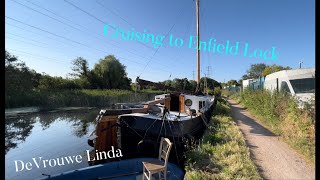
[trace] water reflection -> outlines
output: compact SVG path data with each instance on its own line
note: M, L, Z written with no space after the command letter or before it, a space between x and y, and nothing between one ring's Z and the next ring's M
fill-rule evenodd
M75 112L66 112L44 113L38 113L24 116L20 117L8 118L6 116L5 125L5 155L12 149L16 148L20 144L24 142L27 137L31 134L35 124L37 121L41 126L42 130L49 129L51 124L57 121L64 121L72 123L72 134L79 138L87 134L89 129L89 126L95 123L95 118L99 111L99 109L83 110Z
M35 117L32 117L28 118L20 118L16 119L14 118L5 120L5 155L10 149L15 148L16 148L18 143L20 143L24 142L26 137L30 135L31 131L34 126L32 125L36 122L36 118Z

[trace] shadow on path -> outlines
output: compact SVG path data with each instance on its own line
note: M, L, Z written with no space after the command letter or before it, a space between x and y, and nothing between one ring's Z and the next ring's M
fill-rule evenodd
M235 119L237 124L239 125L240 122L250 127L251 128L250 133L259 134L265 136L278 136L276 135L267 129L250 117L246 115L245 114L246 110L247 109L239 106L237 105L239 104L228 102L233 106L232 109L232 115L234 119ZM239 113L241 117L237 116L235 116L235 113Z

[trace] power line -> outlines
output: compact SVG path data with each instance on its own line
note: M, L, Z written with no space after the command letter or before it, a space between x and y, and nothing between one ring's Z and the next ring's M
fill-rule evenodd
M94 1L102 7L105 8L110 12L116 16L117 16L121 19L128 24L132 26L135 26L133 25L128 21L124 18L122 17L117 13L111 9L107 7L102 4L101 4L98 0Z
M56 34L40 28L29 24L23 22L13 18L6 16L5 17L7 18L20 23L30 27L34 28L43 32L45 32L54 36L61 38L65 40L70 41L77 44L88 47L88 48L92 48L93 47L90 47L84 44L79 42L63 36ZM92 49L94 49L98 51L102 51L95 48Z
M68 41L82 45L83 45L88 48L92 49L106 53L106 52L103 51L83 44L81 43L76 42L78 41L74 41L68 38L62 37L64 36L57 35L54 33L52 33L48 31L42 29L28 24L15 19L7 16L5 17L8 18L14 21L21 23L25 25L36 29L50 34L64 39ZM123 60L135 63L142 65L143 65L145 64L136 61L130 60L129 59L118 56L120 58ZM160 70L167 72L169 72L169 71L156 67Z
M89 33L80 29L70 25L57 19L50 16L34 9L30 7L20 3L14 0L11 0L31 10L41 14L54 20L70 27L79 31L87 33L91 35L92 37L92 33ZM127 50L127 52L140 57L146 59L150 59L148 58L147 58L136 53L129 50ZM36 5L36 6L46 10L47 11L56 15L57 16L58 16L57 14L40 6L33 3L32 4ZM122 49L116 44L110 43L114 46L120 49ZM170 67L159 63L158 63L159 64L166 67ZM97 36L93 36L96 38L100 40L102 39L95 37ZM110 40L114 42L116 41ZM29 2L28 0L27 2ZM60 15L59 17L61 17ZM65 17L64 19L66 19Z
M87 11L86 11L73 3L69 2L68 0L64 0L64 1L72 6L77 9L91 17L100 22L104 24L108 24L107 22L103 21ZM154 59L155 54L158 52L159 48L157 48L151 58L146 58L150 60L148 61L147 64L148 65L152 59ZM152 49L153 52L154 50L155 49L148 46L141 42L137 41L140 44L150 49ZM129 25L133 25L132 24L123 18L121 17L121 19L125 20L125 23L126 21ZM111 28L116 29L115 27L111 26L110 26ZM166 65L161 64L161 65L166 66ZM99 2L100 6L102 5ZM116 15L120 17L120 15ZM113 12L114 13L116 14L117 13ZM158 64L160 64L159 62ZM181 9L182 11L182 8Z
M161 47L157 48L152 57L151 59L150 57L150 59L144 67L139 76L138 77L142 76L141 75L144 71L148 65L151 61L152 59L156 54L160 48ZM163 40L165 39L174 27L176 24L177 19L178 21L178 17L181 17L179 16L178 16L175 22L171 27L170 29L166 34ZM181 15L182 11L183 8L181 7L179 15Z
M38 47L47 49L51 49L48 44L43 44L46 45L47 45L47 47L32 43L19 39L15 39L10 37L6 37L6 38L14 40L20 42L30 45ZM65 55L65 53L64 49L56 48L54 49L58 50L59 53ZM34 40L24 38L27 40L32 41ZM38 42L37 40L36 42Z
M5 17L8 18L12 20L20 23L25 25L36 29L50 34L54 36L58 37L71 42L84 46L88 48L96 50L97 51L99 51L105 53L107 52L100 50L96 48L91 47L79 42L73 40L65 37L63 36L58 35L54 33L50 32L46 30L44 30L40 28L34 26L23 22L7 16ZM135 61L130 61L133 62Z
M88 46L87 45L77 41L71 39L48 31L32 25L24 23L23 22L13 18L6 16L6 18L8 18L14 21L21 23L25 25L33 28L44 32L49 34L63 39L86 47L92 49L102 52L106 52L99 50L99 49ZM52 19L61 23L67 26L80 31L85 32L85 31L65 23L65 22L59 20L46 14L45 14L30 7L13 0L15 2L20 5L25 7L31 10L41 14ZM147 64L148 65L152 59L156 59L154 57L157 52L158 52L158 48L150 59L149 57L149 60ZM60 16L53 12L47 9L43 8L44 9L47 11L60 17L62 18L64 17ZM29 1L26 2L32 3L32 4L37 6L38 7L42 7L37 5ZM172 30L175 24L173 26L168 33ZM134 62L136 61L129 60L127 61ZM66 2L70 4L70 2L66 1ZM137 54L136 54L134 55L141 56ZM164 70L165 71L169 72L170 71ZM69 19L63 18L67 20ZM35 32L29 31L33 33ZM148 58L144 57L142 58L146 58L146 59ZM76 24L79 26L81 25ZM137 63L140 64L142 63ZM15 27L17 27L16 25ZM100 38L99 40L101 40ZM163 66L165 66L164 64Z
M108 24L108 23L101 20L95 16L86 11L72 3L66 0L64 0L64 1L77 9L91 17L100 22L104 24L104 25L107 24ZM154 48L152 48L138 41L138 43L148 48L153 50L154 52ZM115 29L115 28L111 26L111 28Z
M10 39L21 42L31 45L32 45L43 48L49 48L47 47L46 47L35 44L28 42L22 40L9 37L4 37Z
M24 37L13 33L7 32L4 33L7 34L8 34L18 37L32 41L38 43L45 45L49 45L48 44L38 41L30 39Z
M36 57L44 58L54 60L52 61L60 64L62 63L60 62L66 62L64 61L59 60L44 56L38 55L37 55L23 51L19 50L9 49L11 48L5 48L11 51L14 51L30 55ZM50 62L52 62L51 60Z
M145 64L135 61L129 60L126 58L117 56L120 58L126 61L132 62L138 64L143 65ZM62 43L59 41L58 41L58 42ZM20 28L19 26L18 28ZM63 42L62 44L64 44ZM7 22L6 21L6 23L7 23ZM16 25L16 27L17 27L17 26ZM20 35L20 37L21 37L21 36ZM21 40L20 39L20 41L21 41ZM56 41L57 41L57 40L56 39ZM38 46L38 45L37 44L37 46ZM40 47L40 46L39 45L39 47Z
M43 13L28 6L25 6L27 5L21 3L14 0L11 0L14 2L28 9L43 15L54 20L59 22L74 29L81 31L80 29L76 28L75 27L70 25L63 22L58 19L55 18Z
M183 36L185 40L187 36L187 33L188 31L190 35L191 33L190 34L191 28L190 27L195 24L193 22L195 18L195 16L192 16L191 23L188 23L188 20L187 23L186 27L187 26L190 28L185 28L184 36ZM180 61L179 57L180 59L181 57L181 52L183 48L179 48L179 52L177 52L177 54L174 59Z
M29 3L30 3L35 6L39 8L43 9L48 12L50 12L50 13L63 19L79 26L82 28L89 30L88 28L84 26L77 23L75 23L75 22L60 15L46 8L44 8L44 7L34 3L35 2L33 2L29 0L24 0L27 1Z
M12 1L17 3L31 10L41 14L54 20L59 22L72 28L83 32L86 32L80 29L76 28L75 27L68 24L59 20L48 15L34 9L30 7L20 3L14 0L12 0ZM99 37L98 39L100 40ZM91 34L90 32L89 34ZM115 46L117 46L116 44Z

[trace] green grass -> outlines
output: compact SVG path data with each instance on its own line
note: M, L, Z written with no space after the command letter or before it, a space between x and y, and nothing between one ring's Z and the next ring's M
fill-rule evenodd
M269 130L278 135L293 148L297 150L301 154L305 157L305 159L313 165L315 165L315 110L307 106L303 109L299 109L294 99L289 95L282 93L272 93L268 91L252 91L248 90L241 93L235 94L230 97L235 100L242 105L248 109L262 124L266 126Z
M227 97L229 97L233 95L235 93L230 91L229 91L226 89L222 89L221 92L222 96Z
M232 119L230 107L226 101L220 100L217 104L214 115L210 124L203 138L203 142L200 146L189 151L187 154L186 179L198 180L203 179L241 179L245 180L250 179L262 179L258 173L257 169L251 160L249 150L246 145L244 138L240 130Z

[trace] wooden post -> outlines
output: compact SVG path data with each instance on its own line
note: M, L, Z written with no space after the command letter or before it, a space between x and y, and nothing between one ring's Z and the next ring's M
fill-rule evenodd
M166 98L164 104L166 108L170 111L170 98Z
M117 127L115 127L109 128L112 126L118 123L118 117L117 115L115 116L103 116L101 120L98 122L96 130L96 135L98 136L96 140L95 146L95 150L98 150L99 152L103 151L107 151L111 149L111 145L112 147L113 145L116 150L119 146L118 146Z
M185 101L184 95L180 95L179 98L179 102L180 100L179 105L180 106L179 111L180 113L185 112L185 108L184 99Z

